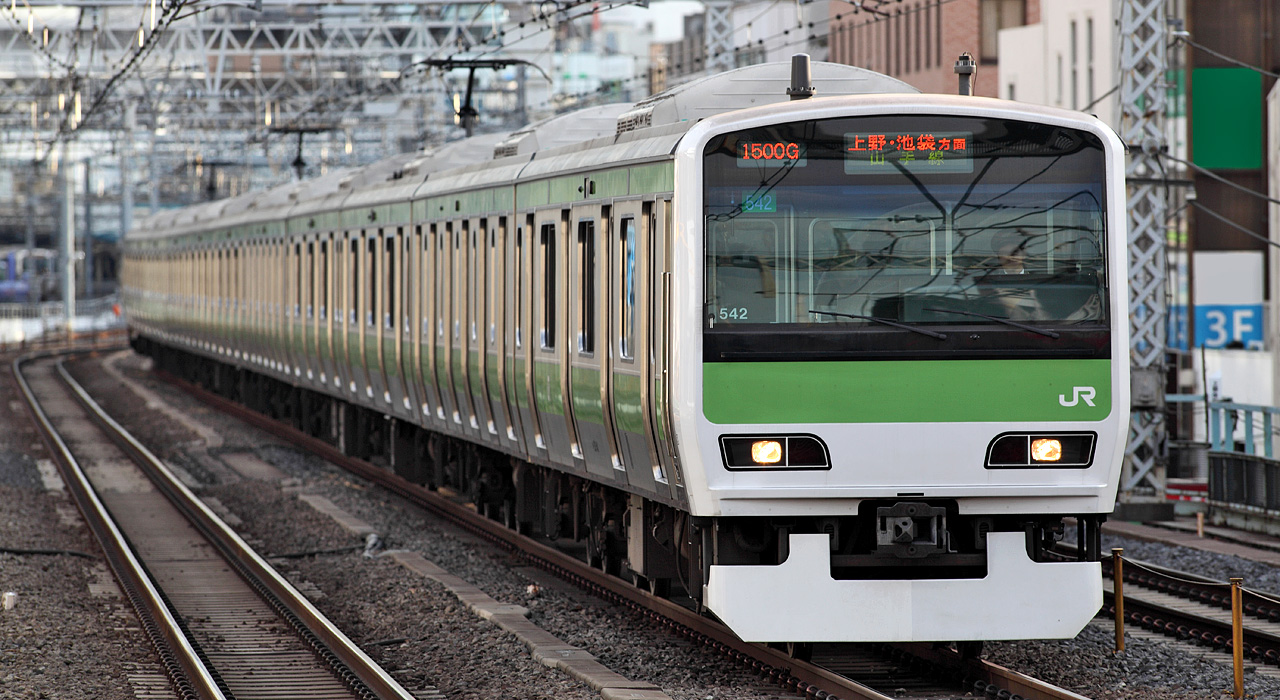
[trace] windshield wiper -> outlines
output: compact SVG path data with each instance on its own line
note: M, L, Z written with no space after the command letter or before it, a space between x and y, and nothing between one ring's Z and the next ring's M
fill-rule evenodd
M888 319L871 316L809 309L809 313L818 314L822 314L870 321L907 330L940 339L946 339L946 334L915 327Z
M928 307L923 310L944 313L949 313L982 318L1033 332L1039 334L1055 339L1059 338L1060 334L1056 332L1043 329L1020 323L1007 318L989 315L965 310L947 309Z

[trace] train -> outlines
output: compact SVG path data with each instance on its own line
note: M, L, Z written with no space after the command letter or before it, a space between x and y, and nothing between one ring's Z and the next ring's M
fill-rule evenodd
M1129 419L1127 264L1123 145L1102 121L1079 112L974 96L922 94L904 82L857 67L820 62L796 71L784 61L706 76L635 103L590 107L503 134L488 134L251 194L154 215L128 232L123 241L123 305L132 344L162 368L260 410L418 483L470 500L479 511L533 536L577 546L595 566L714 615L745 640L783 645L798 655L818 642L944 642L1073 637L1101 607L1100 527L1114 507ZM1065 560L1051 550L1070 530L1080 546Z
M38 248L7 248L0 251L0 302L37 302L58 297L56 268L57 251Z

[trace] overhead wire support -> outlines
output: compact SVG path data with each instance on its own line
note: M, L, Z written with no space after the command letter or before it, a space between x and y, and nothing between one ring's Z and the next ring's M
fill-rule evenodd
M468 137L473 135L475 123L478 121L479 113L472 104L475 75L477 69L499 70L514 65L531 66L544 76L550 84L550 77L535 63L521 59L474 59L445 58L441 59L425 59L414 63L401 72L402 77L409 69L417 67L428 67L448 70L457 69L465 69L469 70L465 97L456 112Z
M1121 58L1121 139L1130 146L1127 168L1129 227L1128 237L1129 265L1131 400L1131 422L1124 469L1120 486L1121 500L1132 500L1134 496L1153 496L1162 502L1165 494L1166 430L1163 414L1163 397L1167 323L1166 292L1167 270L1165 215L1165 189L1157 181L1161 174L1161 157L1166 148L1165 133L1167 47L1166 0L1122 0L1120 24Z

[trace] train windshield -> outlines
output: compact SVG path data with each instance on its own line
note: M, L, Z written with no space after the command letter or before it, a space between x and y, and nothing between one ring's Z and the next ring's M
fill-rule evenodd
M1102 141L1091 133L1027 122L946 116L896 115L786 123L717 136L705 150L705 323L709 338L717 333L853 330L873 330L893 336L938 326L999 326L1028 337L1027 328L1105 331L1108 325L1105 254L1105 159Z

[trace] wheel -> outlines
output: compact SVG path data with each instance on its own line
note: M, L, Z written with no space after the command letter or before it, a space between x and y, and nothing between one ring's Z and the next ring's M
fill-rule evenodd
M811 661L813 652L813 644L804 642L787 642L785 650L789 657L799 661Z

